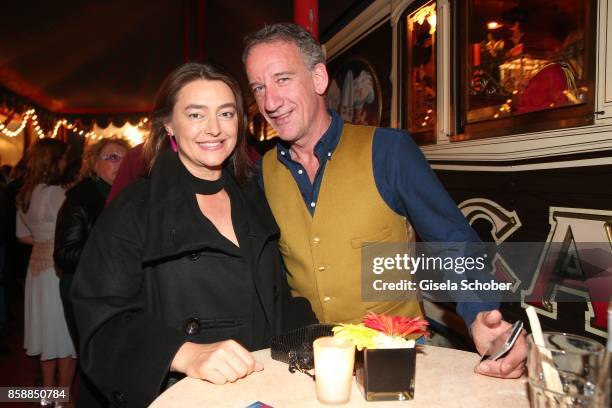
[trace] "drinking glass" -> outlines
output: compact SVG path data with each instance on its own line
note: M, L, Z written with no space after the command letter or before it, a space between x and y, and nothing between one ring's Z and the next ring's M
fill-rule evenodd
M527 364L531 407L539 408L570 407L604 407L604 382L599 379L605 354L603 345L591 339L576 335L554 332L543 332L545 344L543 347L535 345L532 335L527 336L528 344L528 357Z

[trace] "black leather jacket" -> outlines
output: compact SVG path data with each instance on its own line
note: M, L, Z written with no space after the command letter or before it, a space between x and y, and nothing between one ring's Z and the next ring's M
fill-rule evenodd
M58 214L55 236L54 251L54 260L57 267L65 274L74 274L83 248L96 220L104 208L106 197L110 189L110 185L100 179L85 178L67 191L65 200Z

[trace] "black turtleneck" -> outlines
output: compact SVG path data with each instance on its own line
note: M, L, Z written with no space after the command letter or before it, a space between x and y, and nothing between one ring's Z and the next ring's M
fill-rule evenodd
M225 186L226 180L226 176L225 172L222 172L220 178L216 180L207 180L199 178L190 173L181 161L183 172L183 176L186 183L191 189L195 194L210 195L215 194L222 190Z

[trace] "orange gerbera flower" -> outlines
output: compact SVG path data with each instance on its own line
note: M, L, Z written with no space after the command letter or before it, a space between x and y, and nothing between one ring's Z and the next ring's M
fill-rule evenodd
M369 312L362 320L365 326L376 330L390 336L406 337L409 336L430 336L426 328L428 326L428 322L421 318L411 318L403 316L391 316Z

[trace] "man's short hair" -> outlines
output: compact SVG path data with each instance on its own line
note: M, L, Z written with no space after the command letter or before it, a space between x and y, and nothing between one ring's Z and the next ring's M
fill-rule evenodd
M271 43L279 41L294 43L297 47L303 57L306 64L311 71L317 63L325 63L325 56L321 46L305 28L293 23L276 23L278 24L268 25L258 31L248 35L244 39L244 49L242 57L243 63L245 63L251 48L262 43Z

